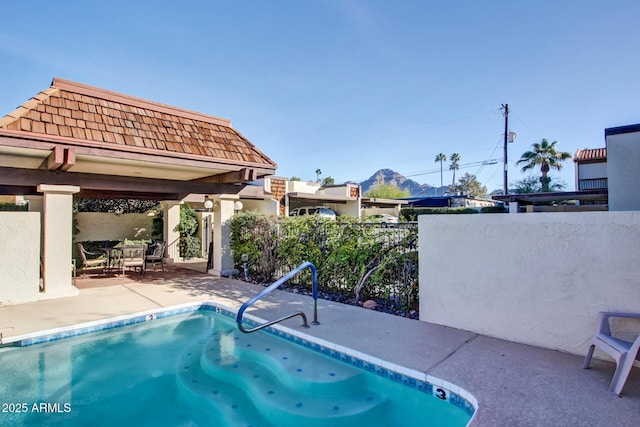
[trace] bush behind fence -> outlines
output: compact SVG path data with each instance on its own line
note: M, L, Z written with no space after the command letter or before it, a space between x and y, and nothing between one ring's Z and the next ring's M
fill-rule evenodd
M333 221L316 216L285 218L252 213L243 213L233 217L231 221L231 247L236 268L242 270L241 254L248 254L249 275L260 283L270 283L287 273L303 262L312 262L318 269L318 284L321 291L350 295L356 300L374 299L392 301L407 309L418 309L417 223L401 223L389 228L379 224L372 224L349 218L343 218ZM297 284L311 288L311 271L306 270L296 277Z

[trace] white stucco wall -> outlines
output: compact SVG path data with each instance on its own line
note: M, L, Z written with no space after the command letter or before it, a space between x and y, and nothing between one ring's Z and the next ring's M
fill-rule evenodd
M40 256L41 217L39 212L0 212L0 305L16 304L39 300Z
M131 239L151 239L152 223L153 217L150 217L145 214L123 214L87 212L81 212L76 214L77 216L79 233L75 236L75 241L121 240L126 238Z
M638 259L640 236L640 212L583 212L579 213L541 213L533 215L486 214L482 215L432 215L419 217L420 313L421 320L471 331L481 334L581 355L585 354L594 331L597 312L606 310L640 312L640 263Z
M340 185L338 186L332 186L323 188L319 193L329 196L350 197L351 187L347 185Z
M319 183L303 181L287 181L287 192L294 192L314 194L319 191L320 187L321 187Z
M277 200L273 200L271 199L267 200L249 199L241 199L243 206L242 212L260 212L269 215L279 215L279 204Z
M640 178L640 171L637 166L637 161L640 157L640 132L629 132L606 136L607 159L608 191L609 209L612 211L619 211L640 210L640 191L638 185Z

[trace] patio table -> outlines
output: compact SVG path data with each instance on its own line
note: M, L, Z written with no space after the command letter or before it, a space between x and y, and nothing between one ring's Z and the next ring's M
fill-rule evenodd
M105 271L113 272L115 270L116 272L119 268L119 266L121 247L105 247L100 250L105 253L107 257L107 263L105 267Z

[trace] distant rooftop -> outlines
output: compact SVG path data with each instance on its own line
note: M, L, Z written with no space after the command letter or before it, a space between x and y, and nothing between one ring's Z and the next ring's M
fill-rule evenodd
M607 157L606 148L597 148L593 149L578 149L573 158L576 163L585 162L606 161Z

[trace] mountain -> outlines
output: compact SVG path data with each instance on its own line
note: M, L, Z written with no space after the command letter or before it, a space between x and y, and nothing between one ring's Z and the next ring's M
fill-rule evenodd
M412 179L408 179L399 173L390 169L381 169L376 172L368 179L359 183L363 194L376 185L381 183L394 185L403 190L409 190L411 197L425 197L439 195L441 194L437 187L434 187L428 184L420 184ZM442 187L446 190L446 187Z

